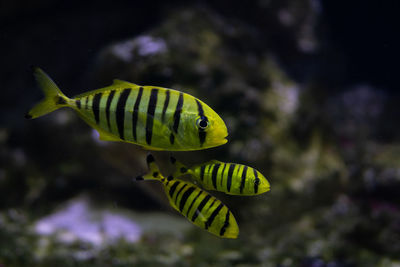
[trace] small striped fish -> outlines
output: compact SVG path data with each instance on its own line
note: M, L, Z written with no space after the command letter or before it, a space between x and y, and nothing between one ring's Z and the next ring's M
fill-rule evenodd
M152 155L148 155L147 160L150 171L147 175L137 177L136 180L158 180L162 182L171 206L179 212L195 225L217 236L224 238L238 238L239 230L236 220L230 210L219 200L191 183L170 177L166 178L162 176L157 165L156 164Z
M223 192L227 194L236 195L256 195L264 193L270 190L270 185L268 181L260 172L253 168L245 165L232 163L226 163L215 160L188 168L180 162L175 159L176 158L171 157L171 162L176 166L176 170L173 176L175 177L179 177L185 174L191 174L206 190L214 190Z
M177 151L198 150L222 145L227 142L227 129L225 124L218 114L202 101L188 94L171 89L151 86L141 86L116 79L111 86L81 94L72 99L65 96L51 79L39 68L34 68L34 75L46 98L32 108L27 114L25 118L36 118L51 112L62 107L69 107L77 111L81 118L100 133L100 140L129 142L140 145L149 150L162 150Z

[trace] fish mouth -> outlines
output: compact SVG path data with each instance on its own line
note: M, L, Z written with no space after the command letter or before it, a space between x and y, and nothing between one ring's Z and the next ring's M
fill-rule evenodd
M225 136L224 138L220 138L216 140L214 140L210 146L210 147L214 147L223 145L227 143L228 141L228 140Z

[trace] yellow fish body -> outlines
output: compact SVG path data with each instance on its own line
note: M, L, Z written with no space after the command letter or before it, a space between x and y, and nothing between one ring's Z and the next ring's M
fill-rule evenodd
M162 182L167 196L172 207L179 212L195 225L219 237L226 238L237 238L239 232L239 228L235 219L228 207L219 200L208 193L202 190L192 183L173 178L171 175L167 178L162 176L156 164L152 155L147 156L147 161L150 171L147 175L137 177L136 180L158 180Z
M34 75L46 98L32 108L27 114L25 118L36 118L63 107L69 107L77 111L80 117L100 133L100 140L115 141L121 141L136 144L150 150L160 150L177 151L198 150L226 144L228 132L225 124L218 114L202 101L188 94L176 90L152 86L141 86L116 79L111 86L85 93L72 98L66 97L48 75L39 68L34 68Z
M174 173L174 177L178 177L187 174L191 174L206 190L214 190L223 192L227 194L236 195L256 195L264 193L270 190L270 185L268 181L260 172L253 168L242 164L230 163L226 163L215 160L188 168L180 162L175 159L176 158L171 157L171 161L176 167L176 172Z

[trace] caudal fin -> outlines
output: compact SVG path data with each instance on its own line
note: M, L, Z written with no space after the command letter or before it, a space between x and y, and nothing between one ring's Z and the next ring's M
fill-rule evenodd
M188 173L189 171L189 169L182 163L178 161L173 157L171 155L170 159L171 163L175 166L176 169L173 175L171 176L175 177L179 177Z
M159 180L162 178L163 178L158 166L157 165L155 162L155 160L152 154L149 154L146 159L148 167L149 167L149 172L146 174L145 175L136 177L136 179L137 181L142 180Z
M25 118L30 119L36 118L42 116L60 108L68 105L69 98L66 97L60 90L54 82L44 71L37 67L32 67L35 78L39 86L42 90L45 96L43 100L35 105L25 116Z

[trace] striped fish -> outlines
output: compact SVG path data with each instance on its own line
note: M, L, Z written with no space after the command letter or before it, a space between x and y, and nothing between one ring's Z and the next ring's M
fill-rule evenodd
M35 78L45 94L45 98L27 113L26 118L36 118L51 112L62 107L69 107L77 111L80 117L100 133L100 140L115 141L120 141L137 144L149 150L162 150L177 151L198 150L222 145L227 142L227 129L225 124L218 114L202 101L188 94L171 89L152 86L141 86L116 79L111 86L85 93L72 98L66 97L48 75L39 68L34 68Z
M270 185L268 181L260 172L253 168L245 165L232 163L226 163L215 160L188 168L173 157L171 157L171 162L175 165L176 170L173 176L175 177L179 177L185 174L191 174L206 190L214 190L223 192L227 194L236 195L256 195L264 193L270 190Z
M147 160L150 171L147 175L137 177L136 180L158 180L162 182L171 206L183 215L191 222L201 228L217 236L224 238L237 238L239 231L237 223L233 215L226 205L224 205L221 201L202 190L195 185L191 183L170 177L166 178L162 176L157 165L156 164L152 155L148 155Z

